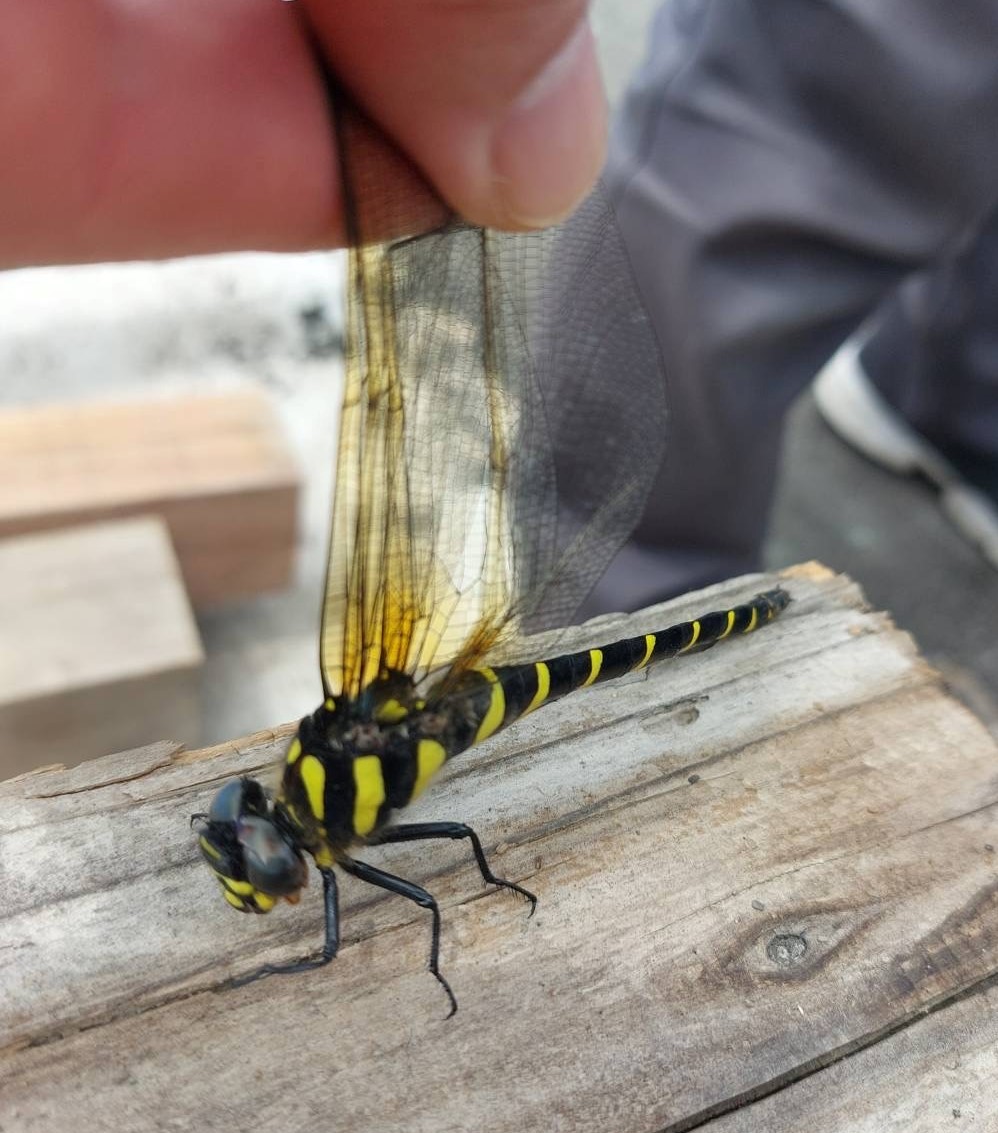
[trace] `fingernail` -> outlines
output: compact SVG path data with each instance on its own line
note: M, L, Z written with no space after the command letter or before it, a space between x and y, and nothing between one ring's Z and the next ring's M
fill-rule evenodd
M586 20L582 22L562 49L520 97L492 138L491 166L495 191L512 227L542 228L563 219L588 191L603 165L606 137L606 106L593 38Z

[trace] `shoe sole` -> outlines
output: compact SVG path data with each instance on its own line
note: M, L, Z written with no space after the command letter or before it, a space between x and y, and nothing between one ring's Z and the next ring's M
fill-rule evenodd
M942 454L916 432L884 401L863 371L857 345L847 342L814 379L813 392L821 416L840 437L873 462L899 474L922 478L937 491L941 510L962 535L977 547L992 567L998 570L998 510L987 495L967 482Z

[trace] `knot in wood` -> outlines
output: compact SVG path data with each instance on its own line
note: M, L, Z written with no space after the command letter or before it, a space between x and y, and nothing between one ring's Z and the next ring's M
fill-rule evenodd
M807 951L807 941L802 935L785 933L774 935L766 945L766 954L770 961L780 967L786 968L793 967L801 963Z

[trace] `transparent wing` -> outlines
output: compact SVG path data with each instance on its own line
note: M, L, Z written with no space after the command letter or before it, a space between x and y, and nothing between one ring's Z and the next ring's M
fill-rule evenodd
M352 213L344 400L337 463L333 522L321 638L321 666L328 693L356 698L387 670L404 671L420 681L432 673L446 681L487 656L495 656L524 632L566 624L637 520L662 456L664 393L658 350L634 286L609 202L600 188L566 224L543 233L513 236L444 221L428 234L372 244L368 234L404 230L410 225L370 153L370 124L343 102L337 121L346 202Z

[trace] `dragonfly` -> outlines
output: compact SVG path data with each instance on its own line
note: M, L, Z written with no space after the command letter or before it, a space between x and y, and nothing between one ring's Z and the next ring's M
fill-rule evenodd
M428 967L456 1012L458 1001L440 969L441 913L428 889L355 856L366 847L441 839L465 841L485 883L520 895L534 909L538 898L521 884L495 875L477 832L461 821L397 822L396 814L421 795L447 761L563 696L757 629L772 620L790 601L782 588L655 632L530 661L512 660L530 633L566 626L638 520L661 461L665 431L665 386L660 352L614 218L613 195L603 182L567 222L544 232L514 235L468 226L430 196L420 222L437 210L440 221L412 235L413 211L384 186L420 178L339 87L331 96L349 238L345 362L330 540L319 639L323 700L290 741L274 794L248 776L226 783L196 822L200 851L233 909L259 915L300 897L311 857L323 885L324 943L317 956L261 967L235 983L326 966L340 948L337 870L415 903L432 918Z

